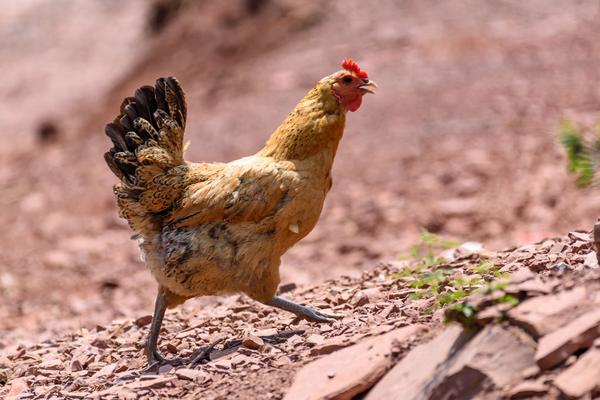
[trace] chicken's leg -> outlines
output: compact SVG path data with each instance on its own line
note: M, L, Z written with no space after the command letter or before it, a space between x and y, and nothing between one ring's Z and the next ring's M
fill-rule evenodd
M183 358L179 357L170 359L165 358L157 351L158 339L163 318L167 307L164 293L160 289L156 299L154 313L147 341L147 353L148 367L147 371L158 372L158 368L162 365L169 364L174 366L191 363L196 364L206 359L217 344L225 339L221 338L211 343L208 347L198 349L190 358Z
M185 363L186 360L181 358L167 359L160 354L157 347L160 330L166 309L167 308L165 296L160 289L155 302L155 307L150 329L147 340L147 351L148 369L153 369L157 366L165 364L178 365Z
M276 307L295 314L298 318L321 323L329 323L333 322L337 319L343 318L345 316L338 314L330 314L311 309L311 308L297 304L284 298L277 296L275 296L265 304L271 306Z

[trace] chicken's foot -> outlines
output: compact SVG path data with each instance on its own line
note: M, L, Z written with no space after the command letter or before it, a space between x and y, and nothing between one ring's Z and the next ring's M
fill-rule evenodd
M277 296L275 296L265 304L271 306L285 310L294 314L300 319L305 319L309 321L321 323L331 323L338 319L343 318L345 315L324 313L313 309L293 302L284 298Z
M165 296L162 292L159 292L156 299L154 313L147 341L147 353L148 367L145 371L149 373L157 373L162 365L170 365L175 366L187 364L195 365L205 360L209 359L210 354L216 345L223 341L223 337L216 340L206 347L196 350L191 357L184 358L178 357L169 359L162 356L159 352L157 347L160 330L167 306Z

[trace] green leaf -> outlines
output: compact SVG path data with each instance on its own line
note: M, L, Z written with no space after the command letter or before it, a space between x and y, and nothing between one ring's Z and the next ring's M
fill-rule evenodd
M576 181L576 186L581 187L589 186L593 182L595 174L595 165L592 158L593 154L598 154L598 149L600 146L599 137L591 144L585 142L580 129L573 122L568 119L563 119L560 126L559 137L561 143L565 149L568 165L568 171L577 176Z

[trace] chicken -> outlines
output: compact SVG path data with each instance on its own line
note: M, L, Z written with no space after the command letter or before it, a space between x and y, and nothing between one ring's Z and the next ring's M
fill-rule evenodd
M164 311L196 296L242 293L259 302L291 312L310 321L331 322L337 315L323 313L276 296L281 256L314 228L319 218L325 198L332 184L331 169L338 145L343 133L346 113L359 109L364 94L373 93L376 86L353 60L344 60L341 70L320 80L299 103L256 154L227 163L193 163L185 161L183 140L187 111L184 92L175 78L159 78L154 88L146 85L122 102L120 115L105 128L114 146L104 155L107 164L120 181L114 188L121 217L126 219L138 240L143 259L158 283L158 293L147 343L148 365L185 362L200 362L208 350L198 352L192 359L165 360L156 349Z

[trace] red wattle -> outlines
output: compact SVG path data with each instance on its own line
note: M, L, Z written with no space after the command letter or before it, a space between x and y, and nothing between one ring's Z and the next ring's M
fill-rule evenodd
M348 107L348 110L352 112L356 111L361 106L362 100L362 95L358 95L358 96L353 99L352 99L347 103Z

